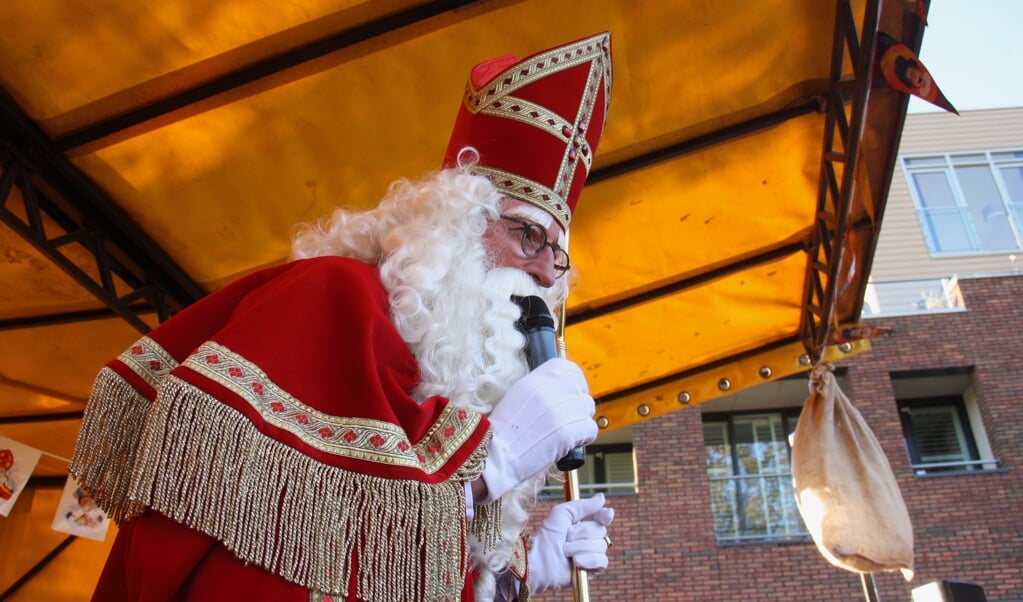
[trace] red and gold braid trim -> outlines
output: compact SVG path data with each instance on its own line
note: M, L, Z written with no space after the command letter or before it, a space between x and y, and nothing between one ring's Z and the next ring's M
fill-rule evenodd
M333 416L316 410L297 399L279 387L258 367L220 344L207 342L188 358L183 365L228 389L254 409L263 420L298 437L305 445L341 457L395 466L415 468L432 475L447 464L480 426L481 415L447 405L425 437L413 445L400 426L379 420Z
M528 602L530 599L530 589L528 583L529 572L528 569L528 556L529 540L528 536L523 534L517 539L510 556L508 568L513 577L519 582L519 594L516 602Z
M149 337L143 336L130 348L118 356L117 360L126 366L154 389L158 386L159 382L172 370L177 367L178 363L169 352Z
M564 193L550 189L538 182L504 170L492 168L482 165L475 165L470 170L476 174L488 178L495 187L503 193L539 207L552 214L562 224L570 223L571 215L567 205L563 201Z

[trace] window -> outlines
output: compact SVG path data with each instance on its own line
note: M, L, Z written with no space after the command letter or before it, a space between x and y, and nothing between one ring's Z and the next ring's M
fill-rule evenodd
M932 255L959 255L975 253L1015 252L1023 249L1023 150L901 157L924 235Z
M586 498L595 493L616 494L636 494L635 469L633 450L629 443L606 445L591 445L586 447L586 455L584 465L577 470L581 495ZM558 497L563 496L563 484L556 483L545 487L543 496Z
M799 413L798 409L726 415L706 415L703 421L704 439L708 475L710 483L715 535L719 542L806 540L807 533L798 510L793 492L790 459L789 436L794 432Z
M961 397L940 397L935 399L907 401L900 404L900 414L902 419L904 432L911 461L914 466L926 466L924 472L963 470L972 470L976 466L970 462L979 458L975 442L965 426L968 422Z
M884 316L911 315L938 312L957 312L966 310L964 299L956 276L945 278L874 281L872 278L868 279L861 318Z
M999 461L992 458L989 444L981 422L969 372L962 370L941 370L892 375L907 452L915 475L951 474L996 469Z

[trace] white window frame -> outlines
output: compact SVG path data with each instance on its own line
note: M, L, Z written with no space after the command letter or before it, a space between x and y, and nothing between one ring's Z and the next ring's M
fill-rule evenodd
M915 477L940 477L1002 470L998 458L993 457L991 445L982 418L975 390L969 375L961 370L949 371L925 371L913 373L892 374L894 388L908 457ZM909 418L910 406L925 408L933 405L940 407L955 406L961 431L957 434L965 438L960 448L966 458L962 460L941 461L941 459L923 460L915 441L919 433L915 432Z
M993 150L961 151L946 153L927 153L903 155L899 157L922 232L932 257L952 257L1011 253L1023 251L1023 201L1014 204L999 168L1012 167L1023 167L1023 157L1001 157L997 156L1013 153L1023 153L1021 147ZM985 250L980 239L980 234L970 215L970 208L954 168L969 166L987 166L990 171L1009 225L1016 242L1015 249ZM942 251L931 232L931 216L942 212L958 214L970 248L966 250ZM913 175L928 173L944 173L955 202L955 207L932 209L926 208L918 190ZM933 164L911 165L913 161L933 160ZM975 156L983 156L984 160L969 161L965 159Z

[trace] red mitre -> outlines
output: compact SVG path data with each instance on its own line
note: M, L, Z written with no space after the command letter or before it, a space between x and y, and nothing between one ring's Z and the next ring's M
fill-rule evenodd
M611 82L610 34L605 32L533 55L518 62L510 55L488 60L473 67L443 163L445 168L463 166L473 173L488 177L502 194L533 204L550 212L567 231L572 213L592 164L593 157L603 131L609 105ZM471 146L477 156L465 157Z

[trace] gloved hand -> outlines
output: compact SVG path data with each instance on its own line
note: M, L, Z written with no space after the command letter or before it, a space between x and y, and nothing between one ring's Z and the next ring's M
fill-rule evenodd
M512 386L488 417L491 425L492 439L482 478L487 488L485 496L476 502L486 504L498 498L518 484L542 472L574 448L591 442L597 436L597 427L592 418L595 411L595 403L588 393L588 386L580 368L568 360L553 358L531 371Z
M604 507L604 494L597 494L590 498L561 503L555 506L532 537L532 544L528 554L528 572L530 589L534 594L550 589L566 587L571 584L572 570L569 559L574 561L576 567L599 573L604 571L608 565L606 533L608 525L612 523L614 516L613 508Z

